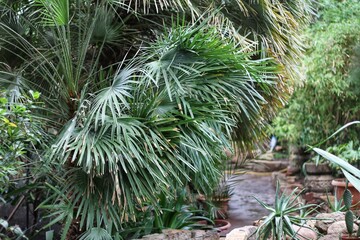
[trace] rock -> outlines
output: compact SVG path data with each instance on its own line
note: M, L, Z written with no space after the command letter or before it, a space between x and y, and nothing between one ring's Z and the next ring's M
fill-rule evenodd
M166 239L165 234L149 234L151 235L146 235L141 238L143 240L162 240Z
M306 223L306 225L313 229L317 228L315 227L316 221L317 220L307 220Z
M215 231L194 230L190 231L191 230L184 230L168 229L164 229L161 234L152 234L144 236L140 239L137 240L219 240L220 238L219 234Z
M260 160L253 160L251 163L251 170L257 172L272 172L276 171L281 170L287 167L288 163L285 161L278 161Z
M230 233L227 234L225 240L255 240L255 233L257 229L256 227L252 226L243 226L245 227L237 228L233 229Z
M325 235L321 237L317 240L335 240L339 239L339 235Z
M335 212L333 213L321 213L316 216L316 221L315 226L318 230L320 233L325 234L328 232L328 229L331 224L332 224L336 221L344 221L345 219L345 213L341 212Z
M300 167L288 166L287 168L286 175L288 176L292 176L300 172Z
M298 179L298 177L296 176L286 176L286 182L290 184L292 184L296 183L296 182Z
M333 188L333 187L331 183L334 178L332 175L308 175L305 177L304 184L305 188L307 188L307 190L314 192L332 192Z
M218 232L214 231L209 231L197 230L193 230L192 232L191 230L192 236L193 237L189 240L219 240L220 236L220 234ZM185 238L184 240L186 240Z
M290 154L289 159L289 165L287 169L287 173L285 173L289 176L293 175L301 171L301 167L306 160L308 160L309 156L310 155L294 154Z
M330 225L327 232L328 235L337 235L341 233L347 233L346 225L345 221L337 221ZM358 227L355 223L354 225L354 231L355 233L358 229Z
M207 234L206 233L204 230L192 230L191 233L191 238L200 239L202 239L203 236Z
M296 235L299 240L317 239L317 235L316 231L312 229L308 226L303 226L301 227L296 225L292 225L292 226L294 230L297 234Z
M274 153L270 152L268 152L263 154L262 154L256 157L256 159L263 160L272 161L274 158Z
M257 227L261 225L267 217L268 216L263 216L263 217L257 220L253 221L253 226L256 226Z
M286 182L286 175L280 172L273 172L271 175L272 182L275 187L277 182L277 181L282 182Z
M191 239L191 231L185 230L169 229L166 229L162 230L162 233L165 234L166 239L184 239Z

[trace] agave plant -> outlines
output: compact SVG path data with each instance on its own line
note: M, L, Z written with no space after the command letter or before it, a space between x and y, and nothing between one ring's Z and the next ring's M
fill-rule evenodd
M286 239L288 236L292 239L302 239L300 234L294 230L293 225L295 225L300 227L309 228L306 224L306 220L308 219L308 215L315 211L318 206L315 204L304 204L300 201L299 197L304 191L299 191L296 187L288 196L284 193L280 194L280 186L278 181L277 183L275 197L275 201L274 206L270 206L255 197L255 198L260 204L262 206L269 211L269 214L262 223L261 223L256 232L256 239L261 239L265 240L269 238L279 240Z
M230 139L237 140L240 146L246 147L259 137L270 116L283 100L283 87L281 61L277 59L265 58L257 51L256 37L246 38L248 33L236 32L232 20L224 15L225 7L215 11L217 6L203 1L136 1L86 1L52 0L20 1L2 1L0 28L1 85L8 88L15 88L20 92L30 89L39 91L46 107L34 113L43 120L46 140L38 149L38 158L47 168L46 182L40 184L48 189L47 197L40 207L49 211L50 225L59 221L63 223L62 239L83 234L83 239L105 239L118 238L124 223L136 220L136 212L141 211L145 204L152 204L157 215L161 213L157 197L162 194L171 198L175 197L170 188L182 187L190 181L200 192L211 192L220 175L221 156L224 148L230 148ZM291 11L298 7L300 13L306 12L300 5L282 4L281 8L269 7L270 1L258 2L269 14L275 13L285 21L298 16ZM267 36L264 32L260 42L268 42L267 46L283 45L281 37ZM256 7L241 1L235 1L240 12L248 14ZM271 27L278 27L279 33L290 26L274 18ZM260 52L268 56L281 56L280 48ZM291 56L297 56L298 51L289 50Z

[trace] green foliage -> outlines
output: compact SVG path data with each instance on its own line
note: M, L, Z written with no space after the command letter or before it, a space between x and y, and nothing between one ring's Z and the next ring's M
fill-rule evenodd
M295 73L294 60L301 55L301 44L297 33L306 22L311 10L307 1L262 1L247 3L240 1L102 1L39 0L35 1L6 1L1 9L0 24L0 85L9 89L14 85L23 91L32 89L40 91L45 107L32 112L33 116L40 117L47 130L41 136L42 142L30 162L40 159L43 165L41 178L33 171L32 179L46 197L39 208L48 213L49 223L45 228L57 222L63 223L61 239L71 238L67 234L81 235L84 239L119 238L123 228L149 216L140 212L147 206L152 206L151 214L178 216L164 225L180 227L190 219L186 209L164 212L158 200L163 195L169 203L176 200L176 190L190 183L201 193L210 193L219 181L223 148L231 148L230 140L235 140L242 150L248 149L262 136L268 121L283 102L288 88L287 79ZM237 9L238 15L229 14Z
M340 167L348 181L353 184L355 188L359 191L360 189L360 173L359 169L356 168L348 163L344 160L332 154L318 148L314 148L313 150L331 162L340 166ZM350 191L346 188L342 200L343 198L344 205L346 210L347 210L345 218L347 230L350 236L353 232L353 226L355 218L351 210L350 209L352 201L352 195ZM356 235L360 237L360 231L359 229Z
M350 142L333 146L327 148L326 151L335 155L341 158L351 164L355 166L358 166L360 157L360 146L358 141L350 141ZM334 168L339 169L337 165L332 164L330 165Z
M306 32L308 47L303 63L305 82L296 87L293 95L287 107L279 117L279 120L274 121L275 134L282 136L294 143L302 145L316 143L328 136L338 128L348 122L356 120L360 113L360 108L358 103L360 94L360 85L359 76L356 67L359 61L358 49L360 44L360 5L359 1L339 1L328 0L324 1L320 1L320 8L318 11L318 17ZM336 139L332 139L326 144L329 146L353 139L359 137L359 129L354 129L348 132L344 132Z
M308 215L314 210L307 211L308 209L314 207L318 206L315 204L309 204L305 205L298 199L302 192L295 189L287 196L284 192L280 196L280 189L279 182L277 182L277 185L275 197L275 203L273 207L268 205L261 201L255 198L260 204L264 208L269 211L269 215L265 219L258 228L256 232L256 239L269 239L270 236L273 239L280 240L284 239L288 236L292 239L299 239L299 237L291 225L296 225L302 227L306 227L304 225Z
M334 164L338 165L349 182L359 191L360 189L360 170L350 164L345 160L328 152L318 148L313 148L313 150L324 158L328 160ZM350 209L352 202L352 195L346 184L346 189L343 195L343 200L345 208L347 211L345 217L346 225L349 235L353 234L354 215ZM342 127L329 137L330 138L334 137L334 136L348 127L355 124L360 124L358 120L345 125ZM356 235L360 237L360 231L359 229Z
M175 199L171 199L163 195L159 197L159 204L161 207L161 213L154 215L154 223L153 230L159 230L168 228L173 229L189 229L199 228L203 227L196 222L203 220L212 222L209 218L203 217L203 211L198 209L197 208L194 203L189 197L189 195L186 189L182 190L178 190Z
M33 149L39 138L39 133L36 124L31 114L31 110L35 107L34 101L39 98L39 92L30 92L31 96L21 95L17 97L17 102L12 102L11 99L10 94L3 90L0 93L0 136L1 134L0 143L0 195L7 191L11 178L18 174L20 174L26 158L26 154Z
M326 147L326 151L339 157L351 164L358 167L360 156L360 146L358 141L352 141L352 140L347 143L331 146L327 148ZM319 155L317 155L313 157L312 156L311 160L316 163L323 163L328 162L327 160L323 158ZM336 164L330 162L330 167L335 170L340 170L340 167Z
M334 202L331 201L328 194L327 195L327 204L330 208L332 212L340 212L345 210L345 207L343 203L343 199L341 197L338 201L338 198L335 190Z

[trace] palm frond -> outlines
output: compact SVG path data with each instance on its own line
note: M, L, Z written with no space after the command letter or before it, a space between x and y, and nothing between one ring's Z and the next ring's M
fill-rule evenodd
M70 16L70 4L69 0L37 0L35 1L39 6L43 7L43 11L41 12L43 19L43 24L49 26L63 26L68 24Z

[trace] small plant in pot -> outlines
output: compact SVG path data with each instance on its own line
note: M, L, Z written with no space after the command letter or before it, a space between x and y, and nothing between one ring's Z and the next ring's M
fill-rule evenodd
M213 210L213 214L214 218L227 218L228 207L228 203L230 199L233 194L233 187L230 185L223 183L225 184L222 184L215 190L213 195L211 196L210 200L214 207Z
M348 163L346 159L336 156L328 152L318 148L314 148L313 150L320 155L331 162L333 164L339 166L342 172L346 178L354 187L356 189L360 192L360 170L352 165ZM359 237L359 229L356 235L357 236L353 236L353 231L354 215L350 209L352 202L352 195L350 191L347 186L343 195L343 200L347 210L346 215L346 222L347 230L350 236L342 236L342 239L360 239ZM328 139L334 136L344 129L354 124L360 124L360 121L355 121L347 124L331 135Z
M306 177L307 174L308 175L315 175L332 174L333 171L327 160L318 155L311 158L306 162L305 162L302 167L302 171Z

